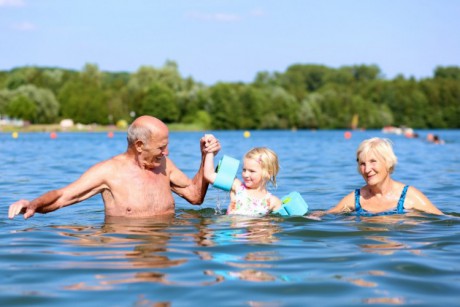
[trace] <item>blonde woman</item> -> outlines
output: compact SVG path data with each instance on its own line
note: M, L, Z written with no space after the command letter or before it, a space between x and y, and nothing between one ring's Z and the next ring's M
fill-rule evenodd
M387 139L377 138L372 138L364 141L359 145L356 156L357 156L358 171L362 176L366 183L363 187L352 192L343 198L336 206L324 213L342 213L355 211L358 214L400 214L410 210L416 210L432 214L441 215L443 214L423 193L414 187L406 185L400 182L393 180L391 176L397 163L397 159L394 153L391 142Z

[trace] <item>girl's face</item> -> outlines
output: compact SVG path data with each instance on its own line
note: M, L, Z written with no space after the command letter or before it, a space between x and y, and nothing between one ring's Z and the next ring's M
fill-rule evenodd
M361 154L358 161L359 165L359 169L362 176L368 185L374 185L378 184L382 182L389 176L389 172L386 164L384 160L371 151L366 154Z
M253 159L245 158L243 164L243 169L242 176L244 183L246 187L254 189L258 188L262 185L264 181L262 175L262 170L261 166L258 161L257 161Z

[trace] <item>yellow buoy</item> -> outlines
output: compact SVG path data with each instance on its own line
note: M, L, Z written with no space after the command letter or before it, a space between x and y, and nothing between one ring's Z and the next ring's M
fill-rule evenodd
M18 132L13 132L12 134L12 138L17 139L19 135Z
M250 136L250 132L249 131L245 131L243 134L243 135L245 138L249 138Z
M120 121L119 119L116 123L117 128L122 129L124 129L128 127L128 122L126 120L122 119Z

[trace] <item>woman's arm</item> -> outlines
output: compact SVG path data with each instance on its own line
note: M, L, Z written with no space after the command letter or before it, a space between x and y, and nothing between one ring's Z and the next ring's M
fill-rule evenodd
M355 200L354 191L353 191L342 199L336 206L326 211L326 214L337 214L351 212L355 210L355 203L354 205Z
M407 192L406 199L403 206L407 209L413 209L421 211L432 214L443 215L443 213L433 204L431 202L422 192L415 188L416 187L410 186Z

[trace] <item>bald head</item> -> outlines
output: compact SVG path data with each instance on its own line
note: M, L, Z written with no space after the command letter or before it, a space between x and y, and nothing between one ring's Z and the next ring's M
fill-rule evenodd
M145 143L147 143L151 139L153 134L159 134L161 135L168 134L168 129L166 125L160 120L154 117L145 115L146 116L141 116L134 120L132 124L128 127L128 134L127 138L128 142L128 147L134 144L137 139Z

